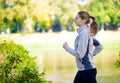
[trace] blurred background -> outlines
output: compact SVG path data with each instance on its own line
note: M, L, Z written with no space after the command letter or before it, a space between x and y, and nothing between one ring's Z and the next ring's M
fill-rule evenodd
M74 18L77 12L81 10L84 10L89 12L91 16L95 16L99 24L99 31L96 37L103 45L104 47L103 51L96 56L95 56L94 60L98 71L97 77L98 83L120 83L119 77L120 73L118 68L116 68L115 63L119 58L120 44L120 0L0 0L0 37L3 38L9 38L13 40L15 42L23 45L30 53L30 55L39 57L38 58L38 64L43 67L43 71L44 69L46 74L45 77L46 79L50 80L54 83L72 83L72 82L77 71L76 65L75 64L74 57L72 56L63 49L62 46L65 41L67 41L70 46L73 47L75 36L76 38L76 27L74 23Z

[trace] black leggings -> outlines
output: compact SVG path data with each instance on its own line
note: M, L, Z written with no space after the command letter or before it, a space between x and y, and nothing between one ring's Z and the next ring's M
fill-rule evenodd
M78 71L75 77L74 82L75 83L97 83L96 79L96 75L97 73L96 69L92 69L88 70Z

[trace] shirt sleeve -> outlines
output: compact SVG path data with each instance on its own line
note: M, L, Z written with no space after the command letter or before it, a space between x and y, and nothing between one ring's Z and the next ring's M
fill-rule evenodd
M88 34L86 33L79 33L78 36L78 40L76 41L77 47L76 45L75 49L73 49L68 46L66 47L66 51L67 51L71 54L77 57L82 58L84 57L87 50L88 40Z
M93 54L94 56L101 52L103 48L103 47L99 42L98 40L94 39L93 40L93 44L95 48Z
M74 56L79 57L79 56L76 51L77 50L70 48L72 47L67 46L66 49L66 51L70 53L70 54Z

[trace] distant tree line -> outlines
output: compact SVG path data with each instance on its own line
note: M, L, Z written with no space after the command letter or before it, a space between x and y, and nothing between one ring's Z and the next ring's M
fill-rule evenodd
M9 29L12 33L20 32L24 33L29 32L38 31L36 32L41 32L45 31L46 32L50 30L48 29L52 29L53 32L57 32L62 30L64 29L70 31L74 31L74 17L77 11L81 10L85 10L89 11L91 15L95 16L99 22L100 28L100 29L102 28L105 30L117 30L120 25L120 4L119 0L88 0L89 2L89 4L82 5L77 2L77 0L76 1L72 0L32 0L0 0L0 33L3 33L1 32Z

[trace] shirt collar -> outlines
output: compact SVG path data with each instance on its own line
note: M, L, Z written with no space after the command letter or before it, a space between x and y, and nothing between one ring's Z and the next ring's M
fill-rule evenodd
M81 26L77 29L77 33L78 33L86 29L89 29L87 25L83 25Z

